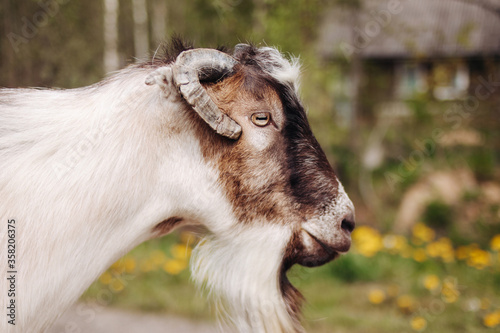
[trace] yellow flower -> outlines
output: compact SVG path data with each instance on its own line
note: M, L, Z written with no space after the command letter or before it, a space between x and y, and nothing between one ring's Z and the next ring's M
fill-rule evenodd
M122 257L121 259L120 259L111 265L110 269L114 272L118 274L122 274L124 272L123 259Z
M125 272L129 273L133 273L135 271L136 263L135 259L130 257L125 259L123 264L125 271Z
M433 274L425 276L423 284L425 288L428 290L432 291L437 289L440 285L440 281L439 277Z
M469 257L470 247L468 246L459 246L455 251L456 258L460 260L464 260L468 258Z
M454 262L454 251L451 240L447 238L443 237L438 240L434 242L430 243L426 246L426 252L429 256L434 258L439 257L445 262Z
M99 281L103 284L108 285L112 280L113 279L111 274L110 273L106 271L100 276Z
M410 324L413 330L420 332L424 330L427 326L427 322L426 319L421 316L416 316L411 319Z
M413 259L418 262L424 262L427 258L425 250L421 248L418 248L414 250L413 255Z
M492 328L497 326L500 325L500 310L497 310L497 311L489 313L483 317L483 324L487 327Z
M182 243L188 246L190 246L195 242L196 238L196 236L189 232L182 232L180 235L180 239Z
M416 242L416 244L427 243L433 240L435 236L435 234L434 230L433 230L422 223L417 223L412 229L412 231L413 237Z
M495 251L500 251L500 234L497 234L491 239L490 244L491 249Z
M183 271L187 266L187 262L185 260L173 259L167 259L164 265L163 266L164 271L172 275L176 275Z
M113 279L109 286L112 291L119 292L123 290L125 286L123 282L119 279Z
M405 237L401 235L394 235L388 234L390 235L385 235L383 238L383 244L386 249L391 253L398 253L405 249L408 246L407 241Z
M371 227L365 226L360 226L353 231L352 236L354 246L358 252L364 256L369 257L373 256L380 251L383 247L383 243L382 238L379 232Z
M385 293L382 289L376 288L377 289L372 289L369 293L368 298L371 304L379 304L383 302L386 298L386 294Z
M465 260L469 258L472 251L478 249L480 249L479 245L475 243L471 243L471 244L465 246L461 246L457 248L455 252L457 259L461 260Z
M457 288L457 283L456 279L452 277L447 278L443 280L443 285L441 291L442 299L447 303L455 303L458 299L460 293Z
M480 270L491 265L491 257L490 253L481 249L477 248L472 250L471 250L469 254L469 258L467 260L467 264L470 266Z
M176 244L178 245L174 245L171 249L171 252L175 259L187 259L189 258L191 253L191 249L189 246L182 244Z
M402 312L408 314L413 312L414 311L415 303L414 299L411 296L407 295L403 295L399 297L398 297L397 301L396 301L399 308Z

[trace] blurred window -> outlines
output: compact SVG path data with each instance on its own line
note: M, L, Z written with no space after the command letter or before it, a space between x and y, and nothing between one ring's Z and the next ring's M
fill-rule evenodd
M423 65L415 63L401 63L396 66L396 97L402 99L406 99L414 97L415 95L427 92L428 88L427 79L427 69Z
M467 66L463 63L446 62L434 64L432 73L434 85L433 94L436 99L441 100L453 100L465 97L470 83L469 72Z

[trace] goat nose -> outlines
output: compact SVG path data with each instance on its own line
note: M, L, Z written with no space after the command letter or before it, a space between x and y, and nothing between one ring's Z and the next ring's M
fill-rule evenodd
M352 213L348 213L343 219L341 223L341 229L345 232L349 234L351 234L355 227L355 219L353 214Z
M341 222L337 226L338 234L331 243L333 249L339 252L347 252L351 245L351 234L355 227L355 222L354 215L351 211L342 218Z

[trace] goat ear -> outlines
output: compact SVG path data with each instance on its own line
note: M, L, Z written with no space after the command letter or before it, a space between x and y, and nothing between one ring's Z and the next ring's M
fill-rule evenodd
M173 85L173 78L172 71L171 67L160 67L146 77L145 82L146 85L155 85L155 84L159 85L163 92L170 93L171 89Z

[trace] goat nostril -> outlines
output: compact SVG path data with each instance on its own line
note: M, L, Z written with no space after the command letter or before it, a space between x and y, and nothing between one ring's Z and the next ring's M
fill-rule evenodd
M353 219L348 218L344 218L341 223L341 228L346 231L350 233L354 230L355 226L355 223Z

